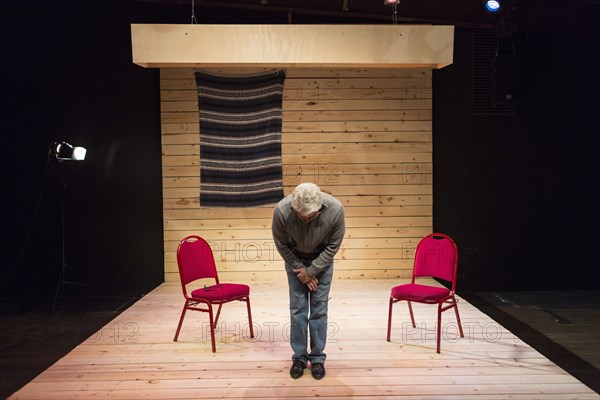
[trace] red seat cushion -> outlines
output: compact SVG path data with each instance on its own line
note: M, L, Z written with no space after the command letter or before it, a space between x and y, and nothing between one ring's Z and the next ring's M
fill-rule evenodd
M249 285L228 283L221 284L198 289L192 291L192 297L199 298L213 302L228 299L249 296Z
M391 293L391 297L404 300L426 303L437 303L443 301L450 293L449 289L442 287L438 287L416 284L404 284L392 288Z

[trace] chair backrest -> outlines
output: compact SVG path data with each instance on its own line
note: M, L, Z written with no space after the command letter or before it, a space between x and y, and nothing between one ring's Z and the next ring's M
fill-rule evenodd
M449 236L439 233L432 233L423 238L416 247L412 281L414 282L415 277L430 277L439 278L453 283L454 288L457 269L458 257L458 252L456 244Z
M217 285L219 282L216 267L212 250L209 244L199 236L192 235L184 238L180 243L177 250L177 260L181 282L184 286L189 283L198 279L209 278L215 278Z

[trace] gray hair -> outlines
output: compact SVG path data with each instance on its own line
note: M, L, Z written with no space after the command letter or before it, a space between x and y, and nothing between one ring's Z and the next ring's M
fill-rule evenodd
M320 187L313 183L300 183L294 190L292 194L291 207L297 212L302 215L305 215L320 210L323 203Z

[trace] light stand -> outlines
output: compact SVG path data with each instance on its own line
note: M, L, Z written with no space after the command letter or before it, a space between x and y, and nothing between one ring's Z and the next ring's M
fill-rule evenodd
M73 146L64 142L59 143L55 143L51 150L51 154L55 155L58 160L59 178L60 186L59 191L60 213L61 235L61 265L59 275L51 311L51 315L54 315L58 298L64 287L70 285L75 286L90 287L91 285L83 280L81 276L68 265L66 261L65 250L65 224L64 201L64 189L65 185L64 174L64 161L72 160L79 161L84 160L86 151L85 148ZM72 281L67 279L67 273L72 273L79 281Z

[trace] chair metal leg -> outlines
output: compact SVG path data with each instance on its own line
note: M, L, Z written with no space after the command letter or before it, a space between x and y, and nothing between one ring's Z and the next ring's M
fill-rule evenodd
M219 319L223 303L219 304L216 316L214 323L215 328L218 324L218 319Z
M452 299L454 300L454 308L457 321L461 338L464 338L464 335L461 320L460 318L456 299Z
M180 318L179 322L173 341L177 342L176 341L178 340L178 336L180 332L184 318L186 314L187 310L187 305L188 307L187 300L184 304L184 305Z
M213 311L212 304L208 303L210 304L207 304L208 308L209 318L210 324L211 342L212 348L212 352L215 353L216 351L215 330L216 321L213 321ZM221 304L219 307L220 312L220 308Z
M249 326L250 338L254 338L253 324L252 320L251 309L250 300L250 296L246 297L245 301L247 305L248 318L249 322Z
M437 328L437 332L436 336L437 346L436 350L438 354L440 353L441 343L441 323L442 305L444 303L438 303L438 309Z
M412 324L413 329L414 328L416 328L416 324L415 322L414 315L411 302L409 301L407 301L410 315Z
M389 302L388 320L387 337L387 341L390 342L391 336L391 335L392 313L393 309L394 300L391 296Z

